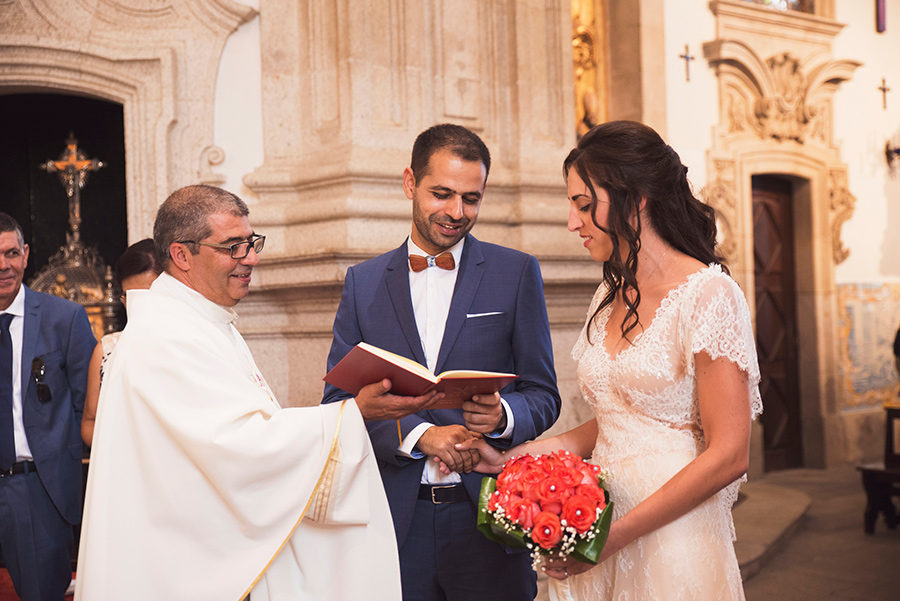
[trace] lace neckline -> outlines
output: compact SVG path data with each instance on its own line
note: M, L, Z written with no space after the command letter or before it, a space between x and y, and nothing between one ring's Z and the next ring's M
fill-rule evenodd
M702 274L710 272L721 272L721 268L716 264L710 264L690 274L680 283L667 291L646 327L635 335L632 342L614 354L607 348L608 331L607 327L612 308L612 304L605 307L596 323L602 336L598 342L604 353L610 361L615 362L623 355L630 352L639 345L640 340L649 332L654 329L654 325L667 308L673 304L690 283Z

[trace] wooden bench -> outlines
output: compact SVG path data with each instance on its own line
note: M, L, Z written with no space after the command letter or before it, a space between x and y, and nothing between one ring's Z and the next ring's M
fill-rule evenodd
M900 467L886 467L883 462L860 465L856 467L862 474L862 481L867 499L867 503L864 515L864 529L866 534L873 534L875 525L879 514L883 514L888 529L895 529L898 524L897 512L891 499L892 496L900 496Z

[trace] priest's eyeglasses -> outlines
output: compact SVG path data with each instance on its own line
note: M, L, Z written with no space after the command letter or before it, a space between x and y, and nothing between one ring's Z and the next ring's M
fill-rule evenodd
M239 241L233 244L220 244L201 242L190 240L183 240L178 242L184 244L195 244L207 246L221 250L225 250L230 251L230 255L232 259L243 259L247 257L251 247L257 254L261 253L264 247L266 236L253 234L248 240Z

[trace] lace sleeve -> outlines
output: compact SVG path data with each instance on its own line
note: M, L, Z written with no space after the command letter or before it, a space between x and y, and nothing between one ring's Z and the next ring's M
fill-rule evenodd
M705 350L713 359L724 357L735 364L748 375L748 383L751 406L751 418L755 420L762 411L762 403L759 391L760 375L749 310L745 297L736 282L717 268L694 289L691 310L684 316L688 318L684 324L686 341L690 343L690 356Z

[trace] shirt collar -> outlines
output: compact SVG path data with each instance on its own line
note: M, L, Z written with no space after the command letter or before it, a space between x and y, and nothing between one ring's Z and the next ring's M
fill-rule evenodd
M448 250L453 256L455 264L453 271L459 270L460 260L466 238L465 235L461 240ZM407 242L407 246L408 254L413 254L425 256L429 256L429 254L420 248L412 241L411 237L408 237Z
M151 285L151 290L180 300L188 304L212 321L231 324L238 318L238 314L231 308L220 305L208 299L200 293L165 272L163 272Z
M1 313L7 313L15 316L24 317L25 309L25 285L21 283L19 289L11 304Z

